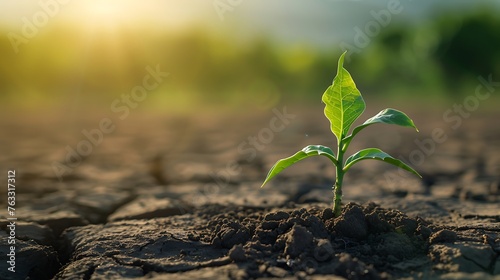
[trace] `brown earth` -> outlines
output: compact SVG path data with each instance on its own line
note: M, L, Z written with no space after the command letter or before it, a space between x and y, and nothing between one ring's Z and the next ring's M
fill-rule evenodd
M384 163L365 161L352 168L344 181L344 206L342 216L334 218L331 209L334 169L325 158L308 159L284 172L263 189L259 188L269 168L280 158L288 156L309 144L336 145L321 108L302 110L292 107L287 108L288 118L280 106L248 114L208 113L195 116L146 114L137 112L125 120L108 116L116 127L112 133L102 133L102 142L96 130L105 114L83 120L48 116L4 118L0 121L0 158L3 180L7 182L7 170L16 170L16 273L9 272L5 260L0 265L0 279L263 279L274 278L299 279L500 279L500 127L494 123L499 117L498 113L471 112L469 117L442 118L446 109L426 112L408 112L420 129L418 134L407 128L379 125L366 129L352 142L351 152L366 147L377 147L409 163L424 176L421 180ZM10 230L5 210L0 223L2 245L7 245ZM86 130L95 143L87 145L82 129ZM84 151L66 161L71 149ZM1 246L2 261L9 252L8 246ZM1 199L2 208L7 209L7 199ZM363 120L377 112L372 111L363 115Z

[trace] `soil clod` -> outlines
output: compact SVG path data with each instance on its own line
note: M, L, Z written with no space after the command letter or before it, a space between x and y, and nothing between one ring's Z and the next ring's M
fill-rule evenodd
M439 231L434 233L430 236L429 241L430 244L443 243L452 243L456 241L457 239L457 233L453 231L445 229L443 229Z

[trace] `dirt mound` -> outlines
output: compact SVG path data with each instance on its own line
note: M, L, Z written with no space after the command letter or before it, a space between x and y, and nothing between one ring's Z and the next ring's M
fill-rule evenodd
M218 247L231 249L229 256L236 262L252 260L244 264L246 275L252 277L276 276L278 270L284 276L303 272L307 274L334 274L351 279L384 279L389 275L380 271L398 270L398 263L425 256L427 252L429 237L432 231L423 220L410 218L399 211L383 209L372 203L365 206L349 203L344 207L341 217L334 218L331 210L317 207L271 211L267 214L243 211L232 211L214 216L208 226L211 233L205 240Z

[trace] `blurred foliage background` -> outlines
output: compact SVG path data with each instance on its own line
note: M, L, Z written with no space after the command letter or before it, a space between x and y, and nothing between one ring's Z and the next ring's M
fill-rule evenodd
M6 2L1 3L0 40L0 101L2 108L70 108L90 106L108 108L113 100L129 93L134 86L141 84L148 65L171 74L141 105L141 109L186 110L190 108L227 108L250 109L257 107L269 107L279 102L318 103L321 95L335 75L337 59L346 46L350 46L350 58L346 65L366 98L380 100L397 98L409 102L429 99L438 103L444 100L462 100L464 96L474 93L478 76L500 80L500 5L495 1L396 1L401 11L377 22L377 15L387 15L389 1L272 1L174 1L75 1L63 4L56 0ZM32 38L22 35L28 21L35 26ZM380 27L367 36L365 29L376 21ZM356 42L365 36L362 46ZM48 14L46 21L41 13Z

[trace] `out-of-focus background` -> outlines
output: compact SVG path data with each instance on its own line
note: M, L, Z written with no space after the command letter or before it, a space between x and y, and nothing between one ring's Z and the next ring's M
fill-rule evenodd
M496 1L419 1L397 0L358 1L324 0L309 1L287 0L272 1L256 0L205 0L87 1L42 0L38 1L2 1L0 8L0 103L1 109L19 110L23 109L49 111L64 116L90 113L89 109L112 110L112 104L118 98L120 103L115 103L115 112L123 105L138 110L187 111L211 108L247 110L270 108L280 103L318 104L321 95L336 73L336 60L345 49L349 51L346 65L367 100L377 100L383 103L387 99L414 104L452 104L473 93L479 82L477 77L500 77L500 3ZM168 73L162 81L129 103L121 95L130 95L134 87L142 85L148 67Z
M436 128L445 131L446 138L463 141L472 149L485 147L477 132L468 130L468 125L486 131L491 123L482 122L498 117L500 70L500 5L499 1L418 1L396 0L359 1L322 0L310 1L284 0L194 0L96 1L41 0L37 1L2 1L0 5L0 86L0 160L7 168L21 168L33 176L58 181L76 174L84 179L106 170L142 169L155 183L166 184L185 171L191 175L179 181L197 181L191 177L202 176L204 182L220 181L215 174L231 162L254 162L259 170L250 180L260 181L277 158L288 155L308 144L332 145L334 141L322 112L321 96L336 74L338 57L347 50L345 66L351 73L367 103L367 112L358 121L362 121L388 106L408 112L422 132L418 135L407 129L381 126L359 137L401 158L420 170L435 168L427 161L449 155L441 150L450 147L453 153L488 154L485 150L467 151L432 138ZM269 124L277 116L283 123L283 127ZM481 132L481 136L496 142L494 137ZM231 181L239 183L242 179L233 174ZM365 147L356 141L352 149ZM421 146L433 139L433 146ZM412 133L407 139L401 133ZM237 174L250 174L244 169Z

